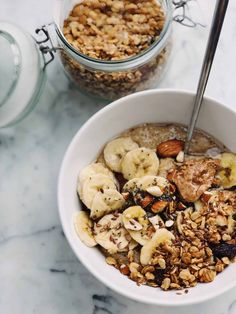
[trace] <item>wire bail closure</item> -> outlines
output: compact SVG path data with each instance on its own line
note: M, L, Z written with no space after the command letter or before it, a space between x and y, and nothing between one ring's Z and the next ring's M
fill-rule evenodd
M40 28L38 28L34 31L37 35L41 34L45 37L40 40L36 40L37 45L38 43L39 49L42 53L44 60L44 65L43 70L45 70L48 64L52 62L54 59L55 58L54 53L58 50L64 50L60 47L55 47L49 33L48 26L53 25L55 25L52 23L47 26L48 25L44 25ZM43 45L48 42L49 45ZM49 58L45 57L48 56L49 56Z
M173 16L173 21L174 21L184 26L190 27L193 28L199 26L204 27L206 26L198 22L196 22L191 18L188 16L187 15L186 9L188 8L188 4L191 2L195 1L196 3L196 0L172 0L172 2L174 6L174 11L180 10L179 14L177 11Z

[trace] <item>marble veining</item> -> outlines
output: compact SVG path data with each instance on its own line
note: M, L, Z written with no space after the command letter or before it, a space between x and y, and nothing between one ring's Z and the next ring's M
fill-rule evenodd
M235 291L224 296L221 304L206 304L196 307L176 308L168 311L164 308L138 303L121 296L110 290L92 276L77 259L70 248L64 236L58 215L56 195L58 173L64 153L72 137L80 127L91 115L108 103L79 93L67 79L64 74L57 57L47 70L47 83L37 107L27 118L15 127L0 130L0 246L0 314L30 314L34 313L53 314L140 314L144 312L151 314L209 314L236 314ZM195 90L209 30L210 23L214 8L215 0L199 0L190 4L189 13L196 20L207 27L187 28L175 23L173 24L174 50L172 60L168 73L160 84L161 88L177 88ZM236 109L235 75L236 71L236 2L231 0L206 94L226 103L230 107ZM8 0L1 0L0 19L14 22L32 34L37 27L52 21L52 1L42 0L26 0L22 1Z

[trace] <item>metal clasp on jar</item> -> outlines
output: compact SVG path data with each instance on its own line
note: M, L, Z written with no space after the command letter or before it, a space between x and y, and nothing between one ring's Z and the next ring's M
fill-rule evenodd
M191 27L193 28L198 26L205 27L207 26L199 22L194 21L189 15L188 17L188 12L187 12L189 5L189 3L194 1L196 4L196 1L194 0L172 0L172 2L174 6L174 11L173 20L178 23L182 24L184 26Z
M45 25L44 24L41 28L37 28L35 31L37 35L41 35L42 39L39 40L35 39L37 44L38 44L39 49L42 53L44 61L44 65L43 69L44 71L47 66L47 65L53 61L55 56L54 57L54 53L58 50L62 50L62 48L54 45L53 41L50 35L50 30L48 29L52 26L54 30L54 25L52 22L51 24ZM47 43L47 45L44 44Z

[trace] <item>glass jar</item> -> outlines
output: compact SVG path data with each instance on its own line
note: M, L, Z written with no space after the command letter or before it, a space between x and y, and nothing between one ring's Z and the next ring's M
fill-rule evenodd
M157 84L162 77L167 66L171 50L171 38L172 10L172 0L162 0L158 1L161 5L165 15L165 21L163 29L159 37L150 47L139 54L129 58L116 61L105 61L89 57L81 53L72 46L66 39L62 31L64 22L75 5L81 1L65 0L57 0L54 20L58 44L61 49L60 56L66 75L72 80L79 89L102 98L113 100L132 93L150 88Z
M17 26L13 24L5 22L0 22L0 128L12 125L24 118L34 107L37 102L43 88L45 80L44 70L45 68L45 60L34 38Z

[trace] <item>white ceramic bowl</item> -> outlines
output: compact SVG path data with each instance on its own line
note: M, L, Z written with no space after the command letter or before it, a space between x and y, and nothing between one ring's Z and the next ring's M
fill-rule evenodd
M206 301L220 295L236 286L236 264L232 265L216 277L213 283L205 284L199 284L194 288L190 289L188 294L177 295L175 291L166 292L146 286L138 286L114 268L107 265L103 256L97 248L87 248L80 240L74 230L72 223L72 214L81 209L76 191L76 184L79 171L94 160L105 143L126 129L142 123L167 122L189 123L193 100L193 94L189 92L169 90L152 90L134 94L120 99L107 106L98 112L87 121L74 137L65 155L59 176L58 197L60 215L63 228L71 247L79 259L94 276L106 285L117 292L135 300L152 304L171 306L193 304ZM211 134L225 144L231 151L236 151L236 138L235 134L236 118L236 113L211 98L205 98L198 122L199 127Z

